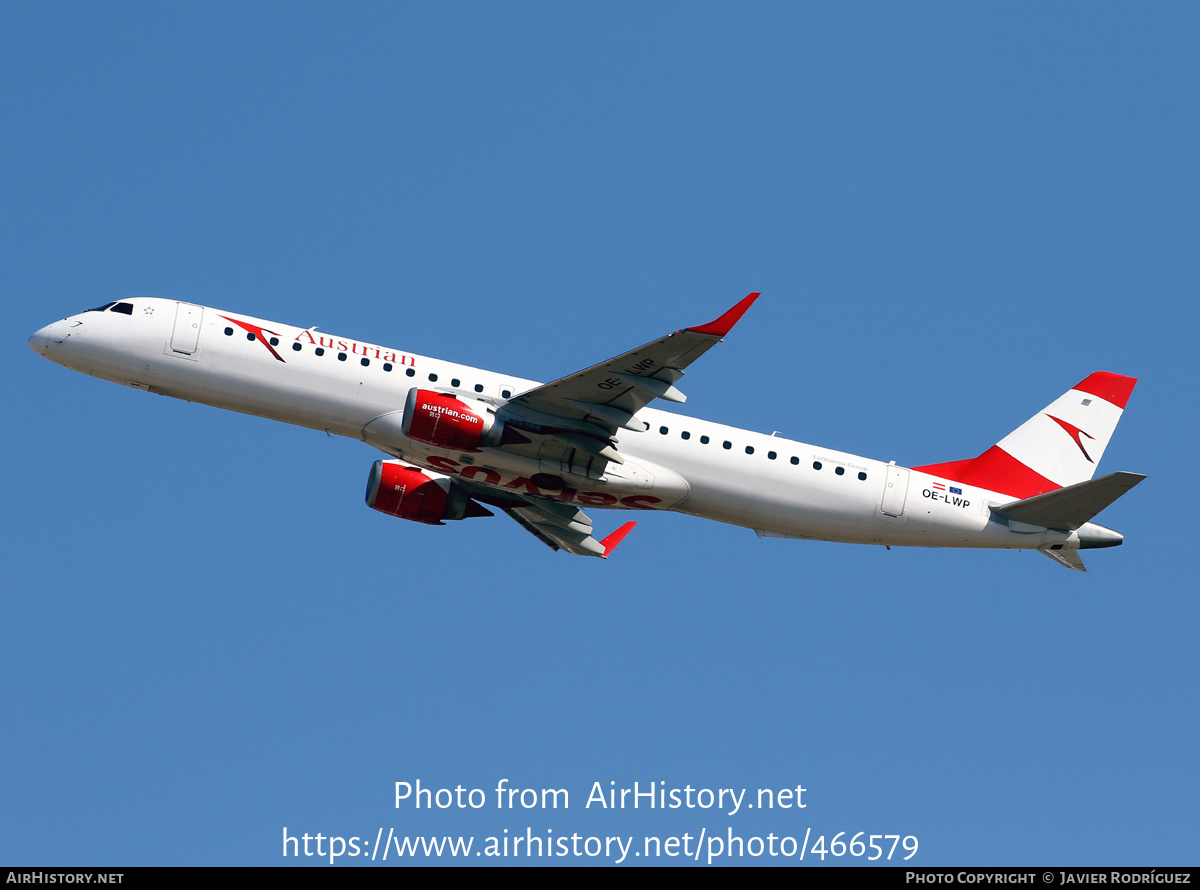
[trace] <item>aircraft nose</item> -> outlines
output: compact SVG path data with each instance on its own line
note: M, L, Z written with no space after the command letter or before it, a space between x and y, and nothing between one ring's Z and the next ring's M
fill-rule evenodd
M29 347L39 354L46 355L53 346L61 344L68 337L64 321L59 321L41 328L28 338Z
M36 332L29 337L28 342L31 348L36 352L43 355L52 340L51 331L52 326L46 326Z

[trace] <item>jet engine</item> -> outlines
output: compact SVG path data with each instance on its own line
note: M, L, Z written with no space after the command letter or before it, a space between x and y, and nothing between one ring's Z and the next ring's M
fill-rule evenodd
M409 391L404 411L402 433L414 440L445 449L463 451L477 451L481 445L494 445L500 443L504 430L504 423L496 418L485 403L469 404L453 395L434 391L414 388Z
M446 476L416 468L394 460L381 460L375 462L370 473L366 493L366 502L369 507L383 513L428 524L441 525L446 521L494 514L473 500L462 487Z

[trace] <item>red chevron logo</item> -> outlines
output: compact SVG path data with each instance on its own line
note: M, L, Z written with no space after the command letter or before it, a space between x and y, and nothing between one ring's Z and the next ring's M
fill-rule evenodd
M225 316L220 316L244 329L249 333L253 334L258 341L262 343L278 361L286 363L284 359L279 355L264 335L264 333L279 336L273 332L255 325Z
M1045 415L1061 426L1074 440L1088 462L1094 463L1094 462L1084 447L1080 437L1085 436L1090 439L1094 440L1094 437L1088 434L1077 427L1052 415Z

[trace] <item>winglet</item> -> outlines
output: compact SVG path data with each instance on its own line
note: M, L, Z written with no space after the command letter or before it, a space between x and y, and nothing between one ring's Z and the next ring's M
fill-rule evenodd
M732 328L760 295L760 292L753 292L743 299L716 320L704 325L686 328L690 332L725 337Z
M600 541L600 545L604 548L603 557L607 558L610 554L621 542L637 523L634 521L629 521L618 528Z

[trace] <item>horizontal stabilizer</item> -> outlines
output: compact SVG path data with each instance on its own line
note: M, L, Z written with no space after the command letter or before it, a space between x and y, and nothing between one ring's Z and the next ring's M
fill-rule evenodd
M992 512L1009 520L1047 528L1074 530L1086 523L1109 505L1144 479L1144 475L1126 472L1118 472L1100 478L1083 482L1033 497L992 508Z

